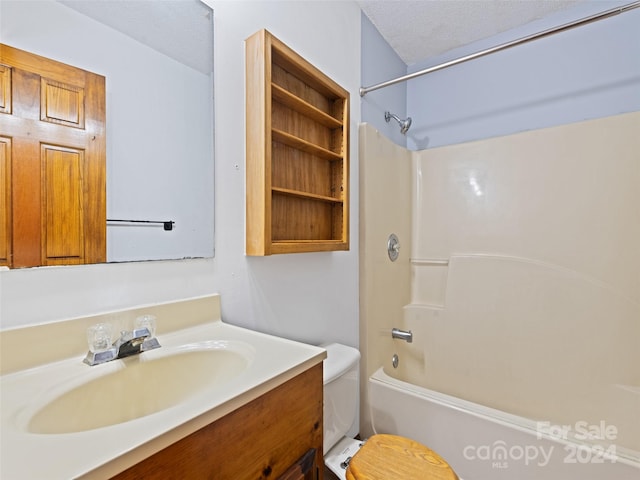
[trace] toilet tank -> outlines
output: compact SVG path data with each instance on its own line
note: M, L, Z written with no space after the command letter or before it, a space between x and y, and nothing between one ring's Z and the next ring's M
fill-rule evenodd
M334 343L321 346L327 350L327 357L324 361L323 370L324 392L324 437L323 452L327 453L329 449L345 436L354 437L359 431L359 367L360 353L356 348Z

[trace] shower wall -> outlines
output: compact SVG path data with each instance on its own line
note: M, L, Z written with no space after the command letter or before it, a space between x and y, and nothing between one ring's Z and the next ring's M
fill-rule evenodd
M389 361L393 353L391 339L391 328L402 325L403 307L409 303L411 290L410 279L412 172L412 152L393 143L370 124L361 124L359 128L360 162L359 190L360 194L360 241L359 246L360 316L361 386L360 430L363 435L370 436L372 432L369 418L367 379L382 364ZM390 262L387 252L387 238L393 232L400 240L400 251L396 262Z
M514 414L555 425L606 424L618 429L614 442L619 448L640 452L640 349L640 190L640 111L611 117L416 152L393 145L370 126L361 126L361 341L365 380L378 367L403 380ZM403 247L398 261L390 262L385 252L387 234L398 233ZM410 344L389 337L393 326L413 330L414 342ZM363 435L371 434L365 386L361 423ZM390 365L393 352L401 357L397 370Z
M413 231L411 302L405 308L405 327L414 331L414 344L404 347L401 359L404 380L504 411L553 424L600 424L601 420L617 428L616 445L640 452L640 349L640 159L639 112L418 152Z

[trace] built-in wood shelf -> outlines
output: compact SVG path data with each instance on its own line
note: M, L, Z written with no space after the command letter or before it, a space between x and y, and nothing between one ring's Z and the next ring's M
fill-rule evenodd
M349 93L267 31L262 29L246 40L246 196L246 254L254 255L340 250L349 249L348 181Z
M307 141L301 138L299 138L284 131L273 128L272 131L272 140L275 142L279 142L291 147L325 159L330 161L335 160L339 161L343 159L342 155L333 152L313 143Z
M276 84L272 83L272 99L296 111L300 112L318 122L330 128L342 128L342 122L287 91L283 88Z
M301 198L306 198L330 203L334 203L341 204L342 200L337 198L320 195L313 194L311 193L282 188L276 187L272 187L272 191L275 193L279 193L285 195L289 195Z

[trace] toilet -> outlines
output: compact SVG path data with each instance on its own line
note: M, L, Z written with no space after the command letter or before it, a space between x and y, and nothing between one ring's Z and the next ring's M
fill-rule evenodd
M374 435L365 442L352 438L359 433L359 370L360 352L355 348L335 343L321 345L327 352L327 357L324 361L324 404L323 408L324 424L324 433L323 450L325 465L341 480L367 480L371 479L390 480L421 480L428 478L447 480L458 480L457 476L446 462L439 455L423 445L401 436L381 434Z
M323 367L324 399L323 415L324 431L323 452L326 466L341 480L346 480L346 466L351 457L360 449L362 442L353 438L359 433L359 370L360 352L355 348L335 343L321 346L327 350L327 357L324 361Z

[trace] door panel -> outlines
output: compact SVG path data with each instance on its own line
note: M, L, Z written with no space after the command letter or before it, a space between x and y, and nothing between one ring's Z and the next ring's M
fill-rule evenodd
M0 113L11 113L11 68L7 66L0 65Z
M0 137L0 266L8 266L11 261L10 257L11 249L11 214L10 210L11 200L11 139L7 137Z
M42 167L43 219L42 257L44 265L63 264L84 264L83 219L83 189L82 184L84 161L84 151L75 149L69 149L48 145L42 145L41 150Z
M84 128L84 89L45 78L41 78L41 120L77 128Z

